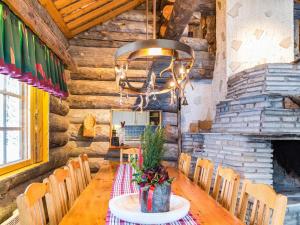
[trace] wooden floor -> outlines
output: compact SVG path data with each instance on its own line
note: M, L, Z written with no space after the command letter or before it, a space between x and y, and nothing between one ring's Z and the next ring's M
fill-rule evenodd
M102 165L100 170L90 184L82 193L69 212L63 219L59 225L103 225L105 223L111 191L115 174L118 164L110 162L107 162ZM172 185L172 190L175 194L180 195L188 199L191 203L191 212L199 224L204 225L240 225L244 224L220 206L208 195L187 178L175 168L168 168L171 177L176 177Z

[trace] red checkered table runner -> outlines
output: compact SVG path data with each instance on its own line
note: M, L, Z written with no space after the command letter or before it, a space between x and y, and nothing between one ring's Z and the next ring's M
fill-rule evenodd
M111 194L111 198L118 196L123 194L138 193L138 187L135 183L131 183L131 180L133 171L132 167L128 164L122 164L124 165L120 165L117 171L115 179L113 185ZM116 217L108 210L107 216L106 219L106 225L135 225L131 223L130 223L120 220ZM170 223L170 225L197 225L197 223L190 213L188 215L181 219L175 222Z

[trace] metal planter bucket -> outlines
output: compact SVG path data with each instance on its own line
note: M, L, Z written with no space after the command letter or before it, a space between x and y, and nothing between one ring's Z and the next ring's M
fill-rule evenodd
M152 199L148 197L150 190L141 190L140 195L141 193L140 201L141 207L141 211L144 213L151 213L168 212L170 209L170 202L171 188L171 184L165 184L161 185L156 185L156 186L153 192Z

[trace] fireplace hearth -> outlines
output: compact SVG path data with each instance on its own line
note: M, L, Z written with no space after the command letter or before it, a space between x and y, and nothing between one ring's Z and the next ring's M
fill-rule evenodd
M273 164L274 168L273 177L273 181L274 187L278 192L290 194L299 193L299 197L300 195L300 141L290 140L277 140L272 142L272 148L274 149L273 154Z

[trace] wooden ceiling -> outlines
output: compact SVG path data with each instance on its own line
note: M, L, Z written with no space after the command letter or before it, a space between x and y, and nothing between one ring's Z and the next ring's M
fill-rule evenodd
M136 7L146 0L38 0L49 13L53 19L67 38L71 38L80 33L91 28L92 27L105 22L119 15Z

